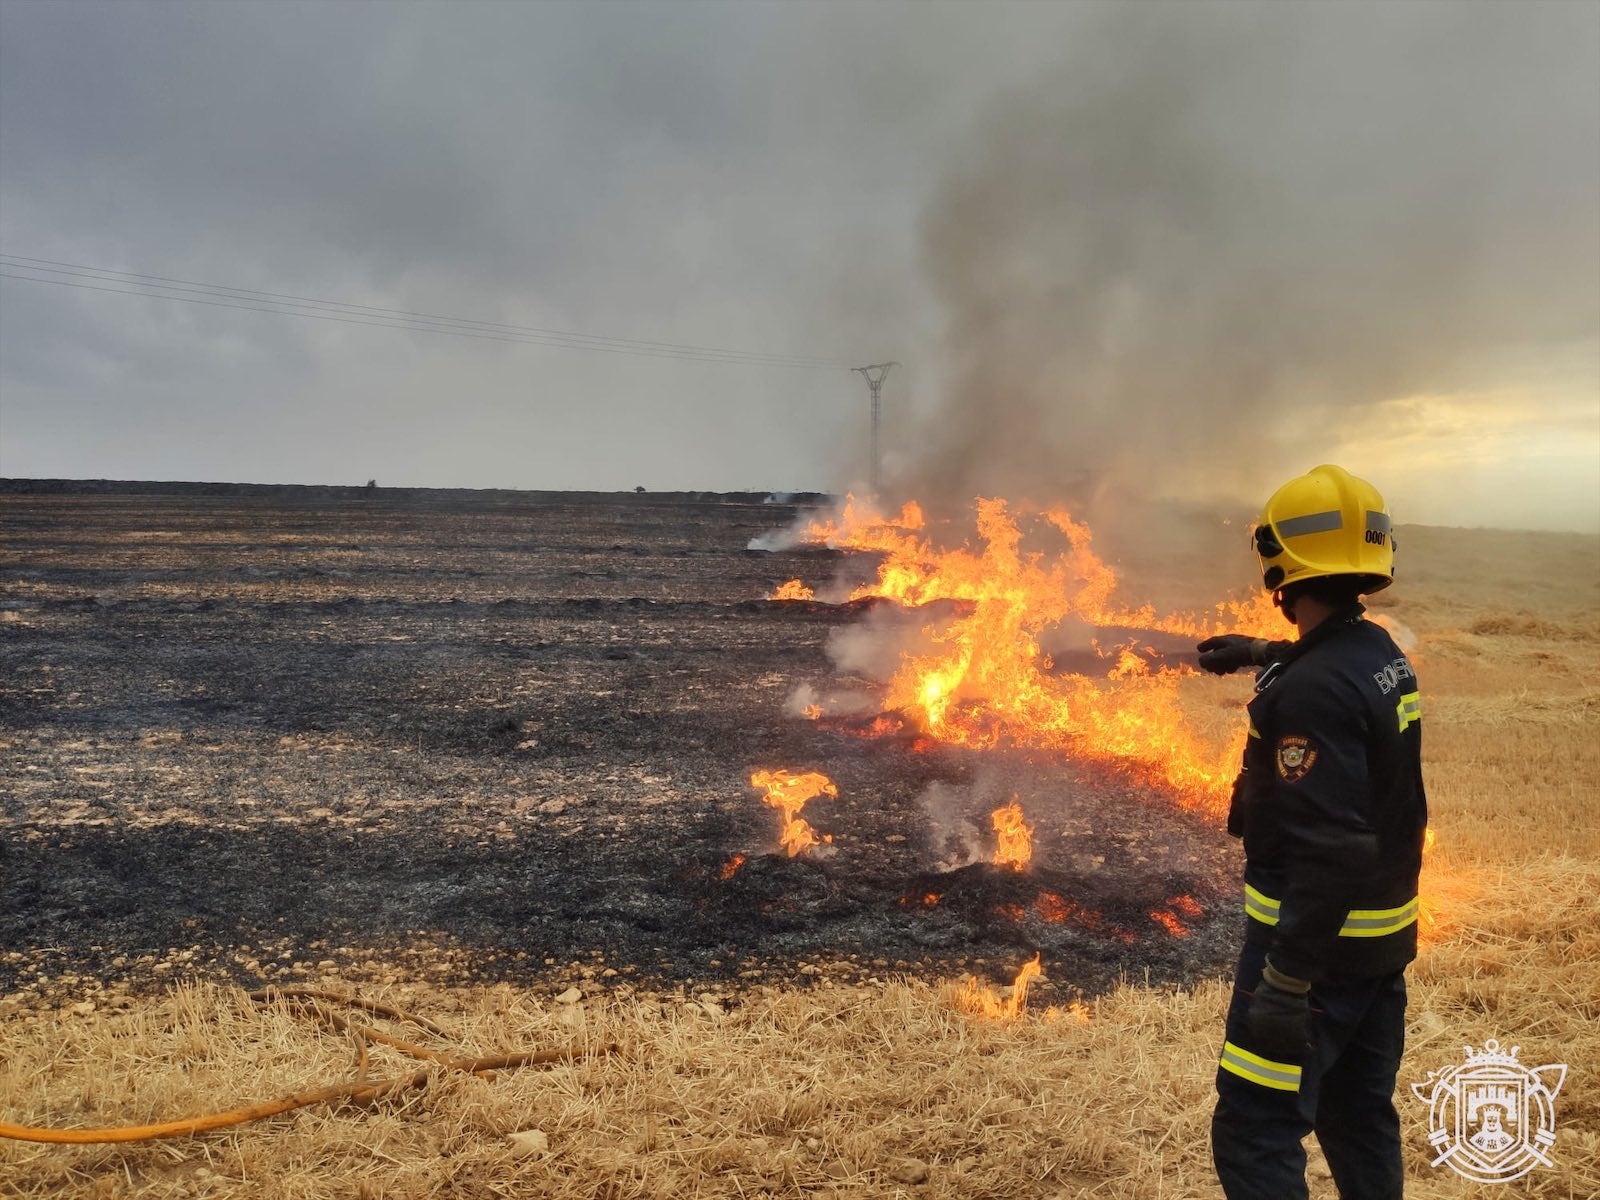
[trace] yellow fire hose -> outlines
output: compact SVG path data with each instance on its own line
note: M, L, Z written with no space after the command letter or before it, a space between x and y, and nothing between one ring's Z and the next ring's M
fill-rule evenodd
M443 1037L445 1032L429 1020L370 1000L307 988L268 988L247 995L256 1006L283 1001L332 1029L353 1036L358 1049L357 1078L350 1082L292 1094L242 1108L163 1123L92 1129L59 1129L0 1124L0 1138L58 1144L124 1143L191 1135L233 1126L320 1103L343 1100L362 1104L392 1093L426 1086L435 1070L426 1066L411 1074L381 1079L367 1079L368 1046L375 1042L448 1069L493 1078L492 1072L529 1065L576 1061L590 1055L614 1053L619 1047L610 1044L587 1050L529 1051L473 1058L442 1053L354 1023L325 1007L326 1001L413 1025Z

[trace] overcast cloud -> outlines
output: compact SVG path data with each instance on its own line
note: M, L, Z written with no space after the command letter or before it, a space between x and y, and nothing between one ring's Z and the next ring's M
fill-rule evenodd
M1054 499L1084 488L1255 498L1287 474L1333 458L1379 482L1403 520L1600 527L1600 6L1585 3L1463 4L216 4L0 0L0 249L4 254L515 325L859 363L900 360L885 390L891 481L904 492L958 499L979 490ZM731 365L396 331L0 279L0 475L560 488L837 488L865 475L866 386L847 370Z

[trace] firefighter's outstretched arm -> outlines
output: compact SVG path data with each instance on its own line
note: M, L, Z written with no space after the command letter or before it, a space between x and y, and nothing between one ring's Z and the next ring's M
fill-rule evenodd
M1206 639L1197 645L1198 664L1202 670L1219 675L1230 674L1247 667L1262 668L1281 657L1292 643L1285 641L1274 641L1237 634L1221 634Z

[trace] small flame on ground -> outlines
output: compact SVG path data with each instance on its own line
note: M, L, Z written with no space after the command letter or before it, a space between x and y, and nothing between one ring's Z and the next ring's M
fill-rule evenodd
M1480 890L1480 882L1468 868L1442 860L1436 853L1436 831L1430 827L1425 830L1422 849L1423 859L1420 886L1418 934L1422 944L1431 944L1445 934L1449 923L1444 918L1463 913Z
M746 855L737 852L721 869L720 878L725 881L731 879L745 863Z
M808 822L797 816L807 801L819 795L837 798L839 789L826 776L818 772L795 773L783 770L763 770L752 772L750 779L751 786L764 789L763 801L781 813L782 821L779 838L789 857L795 857L819 843L832 843L831 835L818 836Z
M1015 799L991 814L991 822L997 837L997 846L992 860L995 865L1006 866L1020 872L1032 858L1032 835L1034 827L1025 823L1020 804Z
M823 710L820 704L813 703L802 708L802 716L808 720L819 720L823 714Z
M813 590L801 580L797 578L789 580L779 585L773 592L768 595L767 599L777 601L808 601L816 599Z
M963 978L955 997L957 1007L973 1015L999 1019L1013 1019L1019 1015L1026 1002L1028 990L1033 980L1042 975L1041 952L1036 952L1034 958L1023 965L1010 988L1009 995L1003 998L997 990L973 977Z

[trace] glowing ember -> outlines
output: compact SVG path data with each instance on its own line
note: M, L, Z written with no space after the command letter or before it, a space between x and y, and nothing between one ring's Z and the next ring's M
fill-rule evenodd
M1184 925L1179 917L1168 909L1157 909L1150 912L1150 917L1164 928L1168 934L1179 939L1190 936L1191 931Z
M1031 859L1033 826L1025 824L1020 804L1014 800L991 814L991 822L997 837L997 846L992 860L995 865L1008 866L1015 870L1021 871Z
M1036 913L1042 920L1052 923L1064 923L1080 909L1072 902L1066 900L1057 893L1046 891L1040 893L1035 901L1034 908Z
M821 718L823 714L822 707L818 704L813 703L802 708L802 716L808 720L817 720Z
M741 853L737 853L721 868L720 877L724 881L732 878L744 864L747 857Z
M821 843L832 843L831 835L818 836L808 822L797 816L807 801L820 795L836 798L839 790L826 776L818 772L796 773L780 770L757 770L750 777L751 786L764 789L763 801L781 812L783 822L778 839L790 858L794 857Z
M809 601L815 598L813 590L799 579L793 579L780 584L766 599L777 601Z
M1004 998L993 988L970 976L963 980L954 998L958 1008L974 1015L1000 1019L1011 1019L1019 1015L1026 1002L1028 990L1033 980L1042 975L1041 955L1037 952L1033 959L1023 965L1010 988L1009 995Z
M1196 919L1202 916L1204 911L1200 903L1191 896L1182 894L1166 900L1167 906L1185 917Z
M1022 530L1002 499L979 499L976 512L980 547L940 548L924 535L921 509L909 503L897 518L880 518L850 499L840 518L815 521L805 536L812 542L884 554L876 579L858 588L851 598L881 597L909 607L940 600L963 601L945 626L928 630L928 650L905 655L882 700L883 711L902 713L938 742L977 747L1008 745L1051 749L1135 767L1170 787L1188 804L1223 808L1239 760L1239 736L1203 738L1180 706L1179 681L1196 673L1189 663L1155 669L1130 651L1115 656L1101 677L1056 670L1039 637L1070 619L1094 626L1154 630L1199 638L1223 631L1277 636L1285 629L1265 594L1242 602L1222 602L1203 615L1161 616L1148 607L1130 610L1115 600L1116 573L1092 551L1090 529L1059 510L1036 514L1034 524L1058 545L1053 552L1022 550Z

